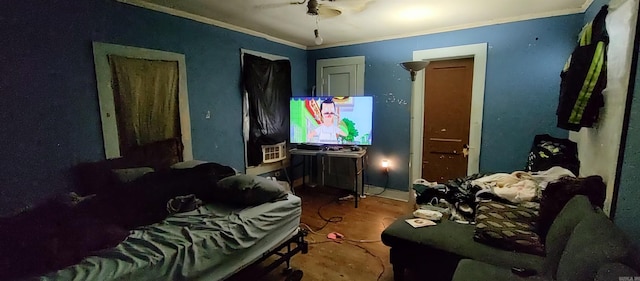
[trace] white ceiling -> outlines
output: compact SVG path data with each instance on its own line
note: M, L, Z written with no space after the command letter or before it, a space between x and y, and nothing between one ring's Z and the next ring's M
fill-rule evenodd
M333 0L318 0L321 16L307 16L307 1L303 4L291 4L292 0L117 0L127 3L251 34L303 49L312 49L412 36L515 21L584 12L593 0ZM316 27L316 20L320 35L325 40L321 46L315 46L313 31ZM339 10L342 14L335 16L328 16L329 12Z

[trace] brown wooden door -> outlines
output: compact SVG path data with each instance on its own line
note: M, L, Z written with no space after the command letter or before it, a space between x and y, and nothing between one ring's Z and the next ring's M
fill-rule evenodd
M466 176L467 172L467 161L466 148L469 142L469 131L472 93L473 67L473 58L433 61L427 67L425 75L424 121L422 177L429 181L445 182L450 179Z

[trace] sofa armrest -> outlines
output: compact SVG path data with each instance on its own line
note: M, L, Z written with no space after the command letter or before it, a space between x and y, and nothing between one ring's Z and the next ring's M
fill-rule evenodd
M601 266L598 270L595 277L594 281L618 280L622 280L622 277L627 277L631 278L635 277L640 276L640 274L631 268L623 264L619 263L608 263Z

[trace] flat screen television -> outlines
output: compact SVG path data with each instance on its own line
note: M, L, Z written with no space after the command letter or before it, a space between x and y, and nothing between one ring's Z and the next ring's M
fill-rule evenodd
M373 96L367 96L335 97L328 97L292 97L290 100L290 142L296 144L348 145L354 145L363 146L372 144Z

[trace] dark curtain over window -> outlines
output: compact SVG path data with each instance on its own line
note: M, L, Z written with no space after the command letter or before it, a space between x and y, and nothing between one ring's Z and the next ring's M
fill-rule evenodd
M171 139L181 139L178 92L179 76L178 62L130 58L116 55L108 55L113 78L113 90L117 124L119 136L121 155L125 156L144 145Z
M289 100L292 95L291 84L291 66L289 60L282 60L274 61L244 53L243 60L243 85L248 94L250 127L247 148L247 158L249 166L255 166L262 163L262 145L276 144L287 140L289 136Z

